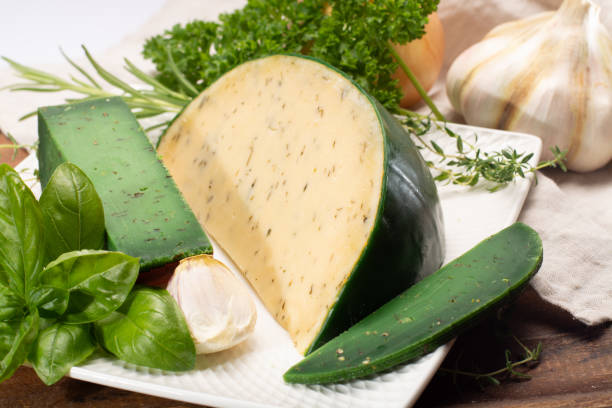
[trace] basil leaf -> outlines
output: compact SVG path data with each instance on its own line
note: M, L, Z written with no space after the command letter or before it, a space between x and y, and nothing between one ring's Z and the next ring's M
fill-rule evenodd
M38 203L30 190L23 182L17 173L9 165L3 164L0 167L0 284L9 288L25 300L29 299L30 290L36 287L39 274L44 266L44 241L42 221L42 215Z
M38 332L39 317L35 309L34 312L28 315L22 321L0 321L0 355L2 358L0 361L0 382L10 378L17 368L25 361Z
M195 364L195 347L182 313L175 301L165 289L145 287L137 287L130 294L123 305L108 317L95 323L96 335L100 344L110 352L119 358L127 362L139 365L171 371L183 371L192 369Z
M67 290L69 294L68 306L61 319L66 322L75 324L92 322L106 316L119 307L125 300L137 279L139 268L139 259L117 252L94 250L83 250L65 253L49 264L41 275L41 286L52 287Z
M0 321L16 320L20 320L23 318L25 310L25 304L22 298L21 298L8 288L0 285Z
M38 308L39 314L43 317L54 318L58 318L67 311L70 292L66 289L59 288L48 286L41 286L33 291L30 301L32 304Z
M58 319L43 317L39 315L39 319L38 328L39 333L44 330L48 327L56 323Z
M66 252L83 249L103 249L105 236L104 215L102 203L92 183L82 170L72 163L63 163L56 168L51 177L40 198L40 207L42 211L45 230L47 236L46 245L47 255L51 261Z
M74 366L79 364L92 354L96 348L96 344L90 332L91 328L89 324L77 325L58 322L40 332L33 346L29 356L29 360L41 380L47 385L53 384L62 378Z
M10 320L0 321L0 356L4 356L9 352L11 348L17 331L22 323L23 319L16 319Z

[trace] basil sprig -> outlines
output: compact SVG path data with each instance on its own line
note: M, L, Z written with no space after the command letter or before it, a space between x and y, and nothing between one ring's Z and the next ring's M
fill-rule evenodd
M44 383L50 385L62 378L73 366L81 363L97 349L99 343L94 333L94 325L102 340L100 344L110 352L127 361L150 367L171 370L185 370L193 368L195 361L195 349L180 309L165 290L133 289L139 270L139 259L122 253L102 250L105 240L104 213L101 201L88 177L75 165L65 162L57 168L43 192L39 203L15 171L6 164L0 165L0 382L10 377L19 366L28 360ZM126 330L132 320L148 314L157 320L149 322L140 318L138 330ZM112 347L102 333L113 333L115 343ZM144 344L142 349L125 347L121 344ZM117 326L117 316L121 317L122 324Z

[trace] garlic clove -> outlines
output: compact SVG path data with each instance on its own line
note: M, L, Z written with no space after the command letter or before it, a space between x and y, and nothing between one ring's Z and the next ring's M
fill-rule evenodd
M246 286L222 263L208 255L198 255L181 260L169 282L167 288L182 310L190 330L198 354L211 353L227 349L245 340L254 329L257 315L255 304Z
M567 168L577 171L591 171L604 166L612 159L612 141L609 130L612 124L612 42L605 28L599 21L599 7L590 0L565 0L557 11L542 13L525 19L503 24L493 29L483 40L464 51L452 64L447 75L447 94L455 110L462 114L468 124L535 134L543 140L543 160L552 158L549 148L556 146L567 151Z

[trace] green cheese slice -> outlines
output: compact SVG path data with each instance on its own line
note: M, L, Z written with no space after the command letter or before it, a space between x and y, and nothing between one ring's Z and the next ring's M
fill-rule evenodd
M301 56L275 55L245 63L225 74L195 99L172 124L159 143L158 152L201 224L229 255L257 293L268 310L288 332L300 352L308 353L346 329L412 284L417 275L430 273L438 268L443 258L442 218L436 188L425 164L403 128L385 109L342 73L319 61Z
M326 344L292 367L283 375L286 382L294 383L319 384L351 380L389 369L396 365L419 357L446 343L485 316L516 297L540 268L543 257L542 243L538 233L523 223L516 223L486 239L433 274L423 279L343 333Z
M115 250L140 258L141 271L163 266L188 256L212 252L212 248L206 235L158 157L153 147L128 107L120 97L98 99L74 104L39 108L38 112L39 134L38 160L41 185L46 185L56 167L63 162L73 162L91 179L102 201L104 207L108 249Z

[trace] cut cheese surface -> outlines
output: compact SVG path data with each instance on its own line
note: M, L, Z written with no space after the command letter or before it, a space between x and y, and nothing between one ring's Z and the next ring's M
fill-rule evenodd
M117 250L140 259L141 270L161 267L188 256L212 252L212 248L202 228L159 159L153 147L129 108L120 97L91 100L75 104L40 108L38 113L39 125L39 145L38 154L41 184L45 186L57 166L64 162L74 163L91 179L103 203L107 237L107 248Z
M316 61L292 56L274 56L245 63L224 75L199 96L175 121L161 140L158 151L197 218L207 231L227 252L258 294L268 310L289 333L300 352L307 351L320 333L352 275L356 272L381 217L385 197L387 160L385 133L381 120L369 97L341 74Z

